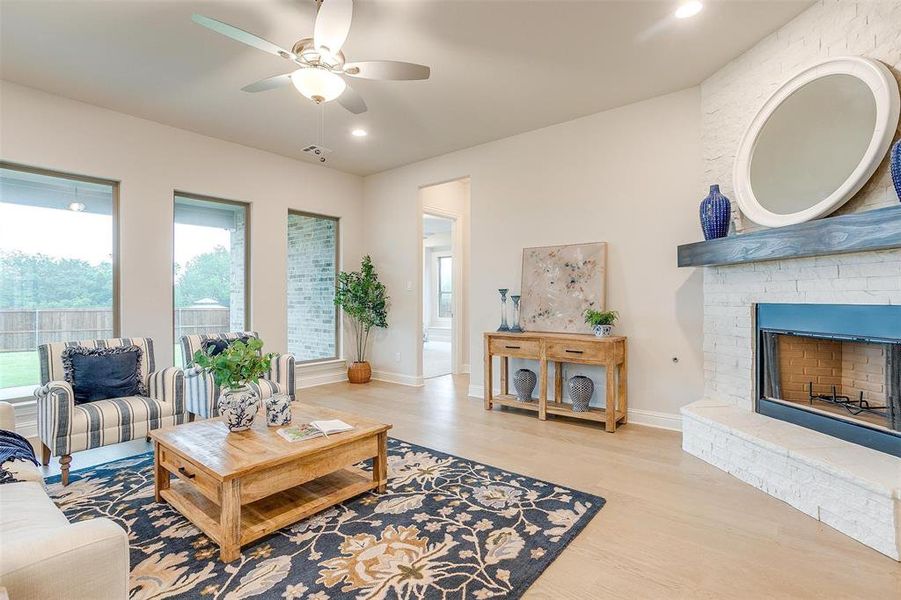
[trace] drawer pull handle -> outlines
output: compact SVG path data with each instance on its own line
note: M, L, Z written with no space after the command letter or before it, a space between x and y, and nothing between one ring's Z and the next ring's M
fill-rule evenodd
M190 473L183 467L178 467L178 472L189 479L193 479L196 475L192 473Z
M522 347L518 346L506 345L505 348L508 349L519 349Z
M574 350L569 349L565 350L565 352L573 354L583 354L583 351L579 350Z

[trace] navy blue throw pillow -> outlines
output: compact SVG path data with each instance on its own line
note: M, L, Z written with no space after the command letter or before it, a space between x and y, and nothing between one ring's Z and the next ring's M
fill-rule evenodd
M74 401L76 405L105 399L147 395L140 371L141 362L143 351L136 345L109 348L90 348L78 346L65 349L62 354L65 380L72 385L75 397Z
M243 335L233 339L215 339L205 340L202 344L203 351L213 356L215 356L221 353L234 342L239 341L246 344L249 340L250 336Z

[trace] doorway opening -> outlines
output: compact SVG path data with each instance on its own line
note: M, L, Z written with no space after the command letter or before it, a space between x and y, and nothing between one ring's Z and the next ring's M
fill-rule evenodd
M422 219L421 317L421 372L424 379L468 372L465 299L468 273L468 251L469 178L420 188Z
M453 268L454 258L451 240L454 222L449 218L423 214L423 271L422 275L423 303L423 376L427 378L451 374L453 370L452 352L453 348Z

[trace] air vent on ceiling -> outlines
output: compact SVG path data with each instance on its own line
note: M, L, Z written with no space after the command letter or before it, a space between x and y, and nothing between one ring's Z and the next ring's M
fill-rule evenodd
M319 145L311 144L303 148L303 152L307 153L311 156L318 159L322 163L326 163L326 156L332 153L332 150Z

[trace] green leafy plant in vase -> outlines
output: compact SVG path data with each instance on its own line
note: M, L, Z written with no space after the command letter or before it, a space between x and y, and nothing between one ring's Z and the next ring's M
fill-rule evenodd
M196 351L193 358L196 367L210 374L220 391L218 402L218 412L225 417L227 425L231 431L240 431L249 429L259 408L260 398L250 385L256 382L269 371L273 354L262 354L263 341L256 338L250 338L245 341L240 339L230 342L228 346L216 355L210 347Z
M385 286L379 279L369 255L363 257L360 271L338 273L335 303L343 312L346 319L352 324L355 340L355 357L353 362L348 368L348 378L351 383L365 383L371 380L371 367L366 358L370 333L373 327L384 328L388 326L388 307L389 297Z
M585 322L592 327L594 334L598 337L609 337L612 333L614 324L618 317L617 311L599 311L591 309L585 309L584 314Z

